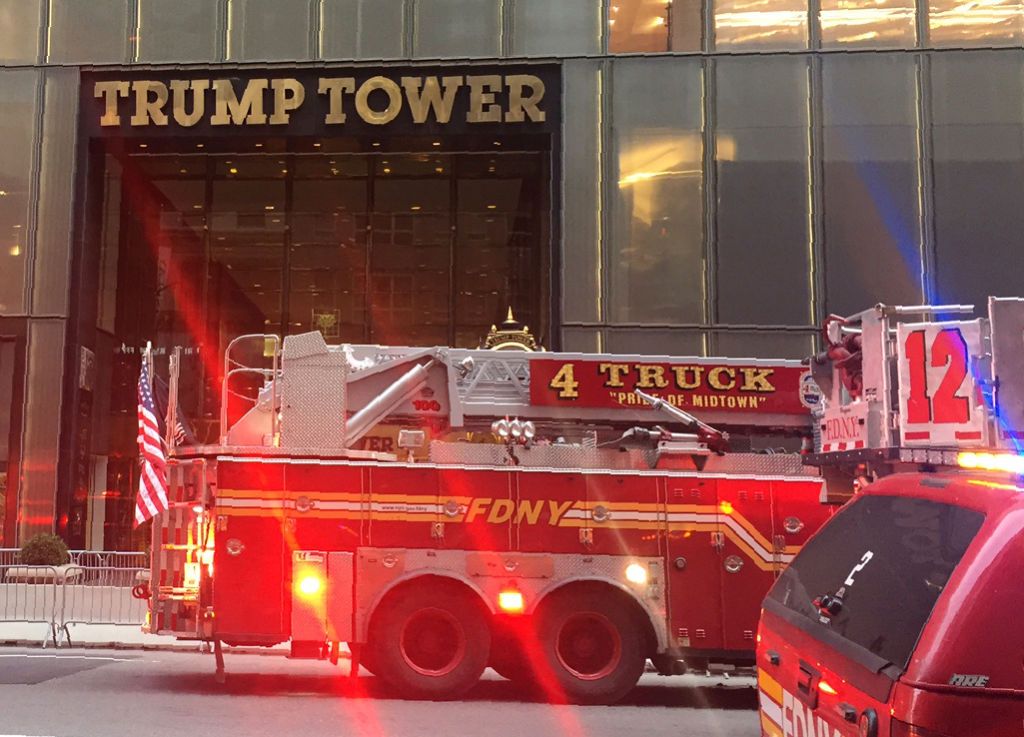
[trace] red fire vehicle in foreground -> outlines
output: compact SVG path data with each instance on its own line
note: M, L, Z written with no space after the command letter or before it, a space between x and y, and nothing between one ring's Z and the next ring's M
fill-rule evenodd
M970 307L896 308L881 306L831 324L830 348L817 367L825 401L818 417L822 434L818 451L810 459L828 469L826 476L856 478L862 492L819 531L787 567L766 598L757 640L762 734L771 737L1002 737L1021 734L1024 717L1024 633L1013 623L1024 598L1019 572L1024 564L1024 457L1020 453L1024 414L1024 299L990 299L986 318L953 321L940 316L969 311Z
M794 453L722 452L727 438L712 425L755 439L810 436L808 373L798 362L597 355L514 351L327 346L319 333L285 337L251 336L234 341L226 355L220 444L175 448L169 437L172 508L156 520L153 537L149 631L214 642L222 676L221 644L267 646L290 641L293 656L336 658L346 644L354 660L410 696L452 698L472 687L488 664L505 676L538 684L555 700L613 702L632 689L649 658L664 673L716 663L753 663L759 602L785 564L831 511L822 502L822 479ZM252 344L268 366L240 358Z

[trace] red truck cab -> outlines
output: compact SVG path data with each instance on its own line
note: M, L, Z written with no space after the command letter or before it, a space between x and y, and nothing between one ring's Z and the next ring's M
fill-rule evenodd
M946 474L895 474L868 486L818 531L781 575L765 599L757 640L761 734L766 737L994 737L1024 735L1024 627L1018 622L1024 603L1024 484L1016 477L959 472Z

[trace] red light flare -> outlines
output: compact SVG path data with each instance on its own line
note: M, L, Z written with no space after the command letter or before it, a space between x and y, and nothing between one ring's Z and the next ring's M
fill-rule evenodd
M123 173L122 192L130 211L142 214L140 221L144 240L149 247L153 261L159 265L161 248L172 249L172 257L165 259L165 283L172 295L175 308L194 344L205 349L198 352L203 363L205 375L219 387L223 379L221 361L213 347L220 348L215 335L208 334L204 318L203 291L208 274L187 273L173 254L175 239L169 237L161 230L151 202L145 194L154 190L149 178L142 173L131 157L122 157Z
M545 699L553 703L569 703L567 695L544 660L540 639L535 627L533 616L518 615L502 617L508 639L503 645L515 647L525 659L534 679ZM494 525L485 521L485 517L483 513L472 522L461 522L461 529L472 539L467 549L499 552L510 551L514 546L510 545L510 536L505 525ZM453 498L466 502L468 507L474 497L482 496L474 485L471 473L457 472L438 476L442 485L439 491L439 499ZM573 710L555 710L554 715L559 724L559 732L570 737L585 737L584 729ZM517 523L514 515L507 524L511 526Z

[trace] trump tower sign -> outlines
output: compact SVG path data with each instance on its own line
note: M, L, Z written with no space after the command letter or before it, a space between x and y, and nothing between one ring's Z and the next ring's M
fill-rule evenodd
M95 74L83 87L84 122L93 136L152 136L180 134L219 136L234 130L287 135L327 135L376 134L397 129L404 133L470 133L476 130L492 132L552 132L560 111L558 67L551 65L518 65L497 67L373 68L332 69L310 68L284 70L150 71Z

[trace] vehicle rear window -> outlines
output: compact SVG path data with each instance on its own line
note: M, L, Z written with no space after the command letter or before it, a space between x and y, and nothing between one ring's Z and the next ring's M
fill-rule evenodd
M958 506L919 499L874 495L856 499L831 520L806 546L785 570L769 594L769 598L877 655L904 670L915 645L935 603L983 521L982 513ZM841 596L840 609L830 617L823 617L813 602L820 595Z

